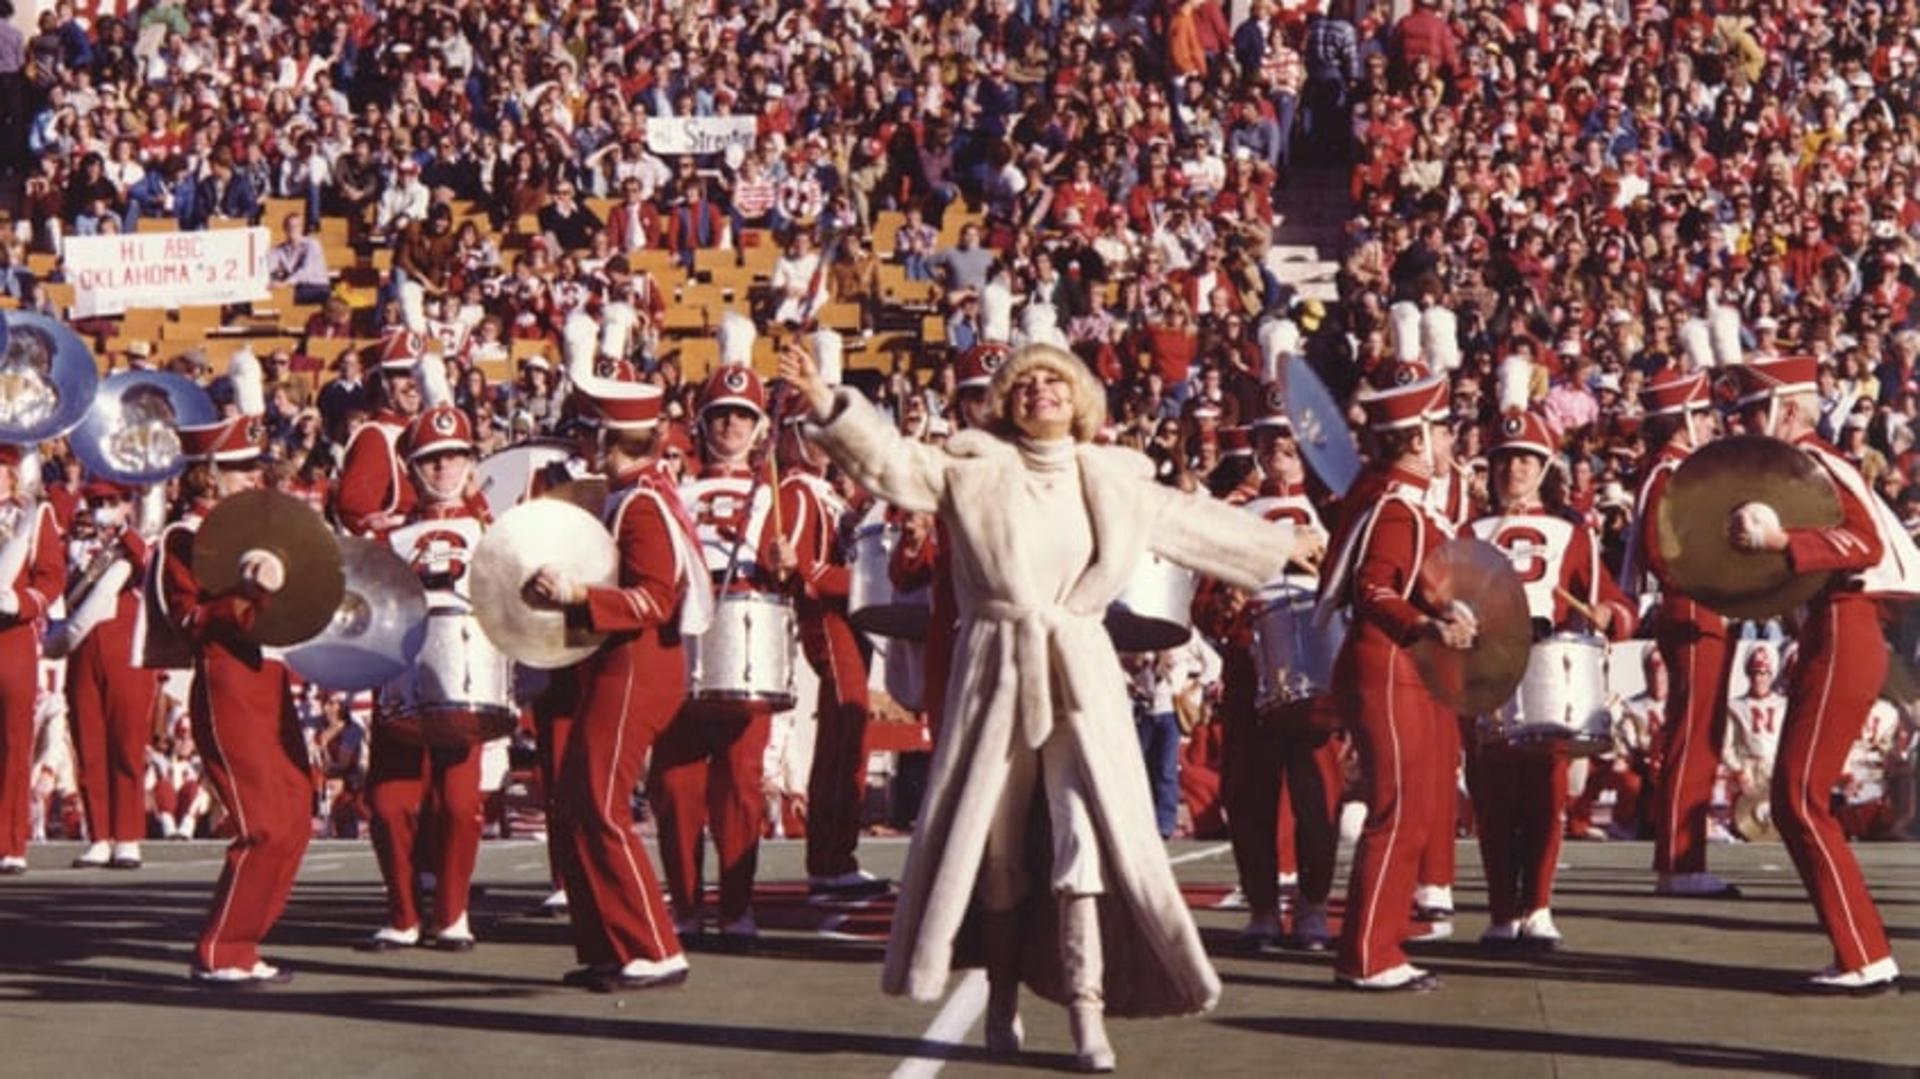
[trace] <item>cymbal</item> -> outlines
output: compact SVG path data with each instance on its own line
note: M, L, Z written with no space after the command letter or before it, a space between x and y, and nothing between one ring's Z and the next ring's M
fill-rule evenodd
M562 499L536 498L510 510L490 526L475 552L471 569L473 608L482 628L500 651L525 666L548 670L575 664L595 652L606 636L568 626L563 611L535 604L527 594L527 583L542 566L558 565L584 584L606 586L616 582L618 554L612 538L597 517Z
M1362 466L1355 440L1343 412L1303 354L1290 356L1283 368L1285 384L1286 411L1295 431L1301 454L1334 496L1344 495L1359 474Z
M1770 792L1765 788L1744 791L1737 796L1731 812L1733 830L1743 839L1749 842L1767 842L1776 841L1781 837L1772 819Z
M360 537L346 537L339 540L345 589L329 623L315 636L287 651L284 659L301 677L326 689L356 691L379 687L405 671L415 660L425 639L426 592L414 570L386 544Z
M565 482L543 492L539 497L567 502L599 518L605 506L609 492L608 482L604 477L587 476Z
M340 543L320 515L301 499L269 488L231 494L219 502L198 530L193 547L193 569L203 588L216 595L240 586L240 557L250 550L261 549L276 555L285 566L285 586L264 602L248 636L254 643L283 648L312 638L331 622L345 592Z
M1740 436L1716 440L1693 452L1674 473L1653 523L1659 553L1677 587L1689 597L1729 617L1759 620L1784 614L1807 602L1829 583L1831 572L1795 574L1784 552L1751 551L1735 547L1728 533L1729 516L1742 504L1758 501L1773 507L1785 528L1832 527L1843 519L1837 494L1831 482L1808 456L1784 441L1758 436Z
M1534 635L1524 589L1508 558L1491 544L1469 537L1458 537L1427 555L1421 568L1420 592L1443 610L1455 601L1465 605L1476 617L1480 629L1472 647L1462 652L1431 639L1421 640L1410 649L1425 684L1442 705L1461 715L1478 715L1492 711L1512 698L1524 675Z

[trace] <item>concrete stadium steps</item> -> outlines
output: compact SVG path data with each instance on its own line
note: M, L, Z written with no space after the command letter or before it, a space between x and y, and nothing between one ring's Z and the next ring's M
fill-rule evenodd
M1290 184L1277 198L1275 208L1279 220L1274 233L1274 247L1279 265L1276 272L1282 283L1293 287L1304 297L1330 302L1337 298L1335 283L1344 228L1351 211L1346 170L1298 169L1290 176Z

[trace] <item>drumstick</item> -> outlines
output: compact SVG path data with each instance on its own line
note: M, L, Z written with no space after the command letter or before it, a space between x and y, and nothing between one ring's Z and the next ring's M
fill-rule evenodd
M1600 620L1596 608L1579 599L1562 587L1558 586L1554 588L1555 596L1596 626L1600 625Z

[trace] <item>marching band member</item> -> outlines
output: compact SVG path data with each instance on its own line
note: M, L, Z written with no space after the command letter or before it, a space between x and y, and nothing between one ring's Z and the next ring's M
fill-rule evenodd
M952 649L957 619L948 546L943 540L943 527L933 515L903 513L902 538L889 563L889 575L894 588L905 593L927 588L930 600L927 635L924 645L924 704L930 732L937 739L950 675ZM963 353L958 362L952 419L959 430L983 430L988 422L987 403L992 376L1011 353L1003 339L984 342ZM989 319L989 332L1009 333L1001 314ZM989 288L988 298L1004 294L1004 288Z
M1503 411L1489 448L1496 511L1471 523L1472 533L1507 555L1523 585L1537 638L1569 625L1577 613L1595 630L1618 641L1630 636L1636 624L1635 612L1600 560L1598 542L1589 529L1549 511L1540 500L1540 487L1557 452L1557 441L1543 417L1525 410L1525 361L1517 391L1502 387ZM1484 945L1520 942L1551 949L1562 940L1550 912L1552 886L1564 833L1568 796L1568 758L1564 753L1482 744L1468 757L1468 776L1489 892L1490 926L1481 938Z
M1257 611L1244 595L1208 584L1196 608L1205 633L1222 644L1223 796L1241 891L1251 912L1241 938L1257 944L1280 938L1280 845L1291 842L1298 867L1300 905L1295 914L1291 941L1308 950L1325 950L1331 942L1325 906L1333 884L1337 837L1333 813L1341 787L1337 743L1306 721L1312 701L1293 702L1286 723L1257 716L1258 673L1254 663L1251 616ZM1291 424L1284 410L1283 387L1269 387L1262 414L1251 424L1256 470L1224 499L1265 520L1290 523L1295 529L1326 535L1317 509L1307 494L1305 470ZM1270 585L1288 585L1317 592L1319 567L1295 562Z
M145 666L174 665L184 637L194 674L189 710L205 773L237 828L195 954L192 976L199 985L236 987L291 981L291 974L261 960L258 945L283 911L311 835L312 785L307 750L293 709L286 665L243 636L295 568L267 551L250 551L241 559L241 585L216 595L204 590L193 569L194 538L206 516L222 498L262 487L265 437L257 362L245 356L235 358L231 373L241 414L206 425L179 427L184 455L195 462L180 479L185 515L160 534L157 557L148 576L138 652Z
M1738 888L1707 870L1707 827L1717 766L1725 734L1727 690L1733 656L1725 618L1679 591L1669 575L1652 524L1658 517L1673 473L1709 435L1704 414L1712 402L1706 373L1667 369L1656 374L1642 391L1647 445L1658 448L1641 484L1623 578L1630 592L1643 595L1657 590L1660 599L1652 614L1658 651L1672 676L1658 755L1662 763L1653 798L1654 862L1657 894L1679 896L1738 896Z
M1772 788L1772 815L1833 945L1834 964L1810 978L1809 989L1822 992L1875 993L1898 988L1898 972L1880 916L1830 803L1848 753L1864 727L1890 663L1882 626L1882 600L1920 595L1920 554L1892 511L1867 486L1855 468L1818 437L1817 361L1807 356L1791 356L1731 368L1746 429L1791 442L1819 467L1838 494L1843 520L1832 528L1786 528L1763 502L1736 508L1728 526L1737 548L1784 552L1795 573L1834 571L1837 576L1809 603L1801 623Z
M74 862L75 867L139 868L141 861L141 841L146 835L145 754L154 732L153 712L159 685L157 673L128 664L139 607L139 584L145 573L149 547L133 524L133 491L106 480L92 480L81 489L95 529L68 605L68 617L48 634L47 656L68 659L66 689L91 846Z
M1367 386L1357 398L1382 449L1374 477L1362 477L1354 490L1370 493L1365 499L1347 498L1352 509L1335 533L1333 570L1322 579L1322 607L1351 606L1353 618L1334 670L1336 701L1359 755L1368 814L1354 857L1336 964L1336 980L1357 990L1424 991L1438 987L1438 977L1408 962L1402 947L1433 798L1431 788L1438 771L1430 764L1439 724L1445 721L1406 649L1419 640L1433 638L1452 649L1470 648L1477 630L1465 608L1446 606L1419 586L1427 555L1447 540L1447 532L1427 502L1435 459L1434 433L1445 428L1449 404L1446 380L1418 364L1390 364L1378 385Z
M420 411L423 401L415 367L424 357L440 363L421 334L396 328L382 340L379 370L368 386L376 406L373 415L350 435L343 457L338 480L332 490L334 515L347 534L359 536L380 535L405 523L417 497L396 444L415 415Z
M1454 908L1452 889L1456 878L1456 837L1464 742L1471 724L1435 702L1441 718L1435 729L1435 744L1432 760L1438 774L1432 789L1434 800L1428 815L1430 824L1416 877L1414 896L1415 933L1411 939L1431 942L1452 937ZM1458 535L1478 511L1471 489L1471 472L1455 455L1455 436L1452 429L1436 430L1432 439L1435 475L1429 490L1429 505L1437 514L1448 536ZM1446 309L1434 306L1425 313L1430 316Z
M771 709L763 702L699 701L688 699L655 747L647 787L660 821L660 845L678 933L684 936L701 931L701 835L709 831L720 859L720 934L729 945L745 945L758 935L751 908L764 805L762 794L765 750L771 733ZM705 460L700 476L681 485L681 497L697 529L704 561L716 585L737 590L767 590L771 578L759 561L760 545L773 498L752 462L754 451L767 424L765 391L758 376L748 367L736 361L717 367L702 391L699 418ZM722 328L722 361L751 359L752 324L731 315Z
M865 737L869 711L866 667L847 615L849 568L836 555L836 541L847 506L826 478L827 460L803 434L804 409L793 409L780 416L775 450L782 468L778 493L780 531L765 529L760 557L795 601L801 648L821 679L812 765L807 784L806 848L810 893L823 896L859 896L884 890L888 883L861 869L856 854L865 789Z
M935 749L926 806L910 847L882 980L885 991L933 1000L945 992L961 927L970 920L981 931L988 967L987 1045L1000 1053L1021 1048L1016 996L1023 971L1068 1008L1077 1068L1109 1072L1115 1065L1103 1014L1164 1015L1200 1012L1216 999L1220 987L1179 894L1157 831L1119 662L1101 618L1148 550L1249 588L1268 579L1311 538L1153 482L1147 462L1132 453L1090 444L1103 418L1105 396L1082 362L1065 350L1037 344L1024 348L999 369L990 388L993 428L936 446L907 441L858 394L825 386L804 350L784 352L780 372L804 396L820 426L811 433L840 467L877 496L908 510L939 513L949 529L960 620L948 712ZM1048 806L1049 836L1034 843L1027 831L1038 799ZM1130 942L1124 962L1105 967L1101 923L1108 939ZM1058 959L1021 947L1058 940Z
M23 472L23 449L16 445L0 444L0 582L0 676L0 875L19 875L27 870L26 852L32 826L29 811L35 748L35 713L41 654L36 623L66 588L66 559L52 507L46 500L31 496Z
M687 668L682 641L705 630L713 604L693 525L660 467L657 453L662 391L653 385L596 379L577 388L597 414L609 494L603 515L619 552L618 579L614 586L586 587L572 580L565 566L542 567L530 584L537 599L565 607L569 621L611 636L579 669L580 701L560 769L552 842L568 897L579 968L562 981L604 992L680 984L690 970L646 851L633 832L630 801L649 754L685 699Z
M468 951L476 944L468 919L469 892L483 827L480 785L482 746L424 746L377 719L371 726L366 782L372 841L387 888L388 922L358 947L369 952L414 946L422 942L421 919L415 898L416 869L430 869L436 880L433 947L445 951ZM415 376L426 404L396 442L395 452L408 463L415 495L406 523L386 534L386 542L416 572L427 591L429 610L470 611L471 585L466 572L485 529L484 515L467 502L475 451L469 419L454 405L440 357L428 356L419 361ZM466 642L468 648L493 648L484 637ZM416 851L416 841L424 830L435 840ZM416 865L416 855L433 859L431 867Z

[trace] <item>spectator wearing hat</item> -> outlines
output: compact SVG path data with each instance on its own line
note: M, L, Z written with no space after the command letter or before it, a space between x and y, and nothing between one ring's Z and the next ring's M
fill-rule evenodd
M409 157L401 159L394 168L394 180L379 193L375 205L373 227L376 237L392 236L407 222L420 223L426 219L431 201L431 191L420 181L420 164Z

